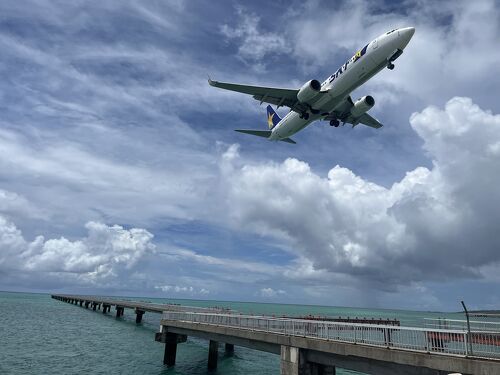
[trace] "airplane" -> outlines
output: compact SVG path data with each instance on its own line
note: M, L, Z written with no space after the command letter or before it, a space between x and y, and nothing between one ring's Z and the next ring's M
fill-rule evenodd
M353 102L350 93L385 68L393 70L395 66L394 61L400 56L414 34L415 27L406 27L389 31L373 40L358 51L335 72L322 83L315 79L308 81L299 89L292 89L254 86L215 81L209 78L208 83L215 87L251 95L258 101L276 105L278 109L282 106L289 107L290 111L281 119L271 106L267 107L268 130L239 129L234 131L262 137L272 141L280 141L296 144L290 137L316 120L328 121L331 126L335 127L349 123L354 127L360 123L377 129L383 126L379 121L367 113L375 104L374 97L367 95Z

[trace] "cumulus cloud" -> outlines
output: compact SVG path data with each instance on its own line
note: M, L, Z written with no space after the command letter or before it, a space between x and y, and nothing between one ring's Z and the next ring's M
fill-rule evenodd
M88 232L87 236L81 239L72 241L64 237L45 240L44 236L38 236L31 242L26 240L20 230L11 222L4 217L0 215L0 269L27 272L44 273L49 274L68 273L73 274L84 282L92 282L93 280L116 276L123 270L129 270L147 253L154 252L155 248L151 241L154 235L144 229L134 228L126 229L118 225L109 226L102 223L88 222L85 227Z
M424 142L424 147L433 161L433 168L419 167L407 173L403 179L386 188L366 180L346 168L337 166L330 170L327 179L313 172L307 163L291 158L279 163L244 165L227 176L231 206L231 218L239 225L288 241L291 253L311 261L314 270L347 275L351 278L381 289L394 290L400 285L427 280L443 280L457 278L480 277L480 267L498 263L500 241L495 235L500 217L498 209L500 202L499 177L491 173L500 161L500 154L495 151L500 138L500 116L481 109L468 98L457 97L450 100L443 110L433 106L411 116L411 125Z

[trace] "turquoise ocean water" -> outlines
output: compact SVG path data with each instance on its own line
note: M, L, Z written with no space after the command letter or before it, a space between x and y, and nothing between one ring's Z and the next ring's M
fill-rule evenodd
M126 308L124 318L116 319L113 310L107 315L52 299L50 295L0 292L0 374L77 374L81 373L104 374L149 374L188 375L207 374L208 341L189 337L187 342L178 346L176 366L168 369L162 364L164 345L154 341L154 334L159 328L160 314L145 313L142 325L135 325L135 314ZM400 319L402 324L422 325L424 318L446 317L453 319L462 319L462 314L414 312L409 311L273 304L142 298L134 298L143 301L177 303L194 306L223 306L245 313L296 316L308 315L366 317ZM219 352L218 368L215 374L279 374L279 359L277 355L236 347L234 357L225 357L222 346ZM359 374L351 371L339 369L338 375Z

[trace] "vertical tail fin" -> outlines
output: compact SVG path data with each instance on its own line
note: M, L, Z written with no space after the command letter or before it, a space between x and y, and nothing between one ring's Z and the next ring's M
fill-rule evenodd
M267 108L267 119L269 130L271 130L282 120L270 105L268 105Z

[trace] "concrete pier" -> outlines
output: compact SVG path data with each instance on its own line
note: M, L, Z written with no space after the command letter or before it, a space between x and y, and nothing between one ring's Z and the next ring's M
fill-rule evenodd
M211 340L209 342L208 364L208 370L214 370L217 368L218 356L218 350L219 344L217 341Z
M155 340L165 344L163 361L166 366L175 366L178 344L186 341L188 336L200 338L208 341L208 367L211 371L217 368L219 343L225 343L225 355L233 354L235 345L280 355L280 375L335 375L337 368L353 370L372 375L447 375L451 373L491 375L500 375L500 349L493 338L500 332L469 332L462 330L410 327L391 325L325 321L265 316L243 315L220 310L213 310L184 306L112 299L100 297L54 295L52 298L79 305L83 300L86 307L91 305L94 310L102 304L104 313L110 312L110 306L116 306L116 317L122 316L125 308L133 309L136 314L136 322L140 323L145 312L163 312L159 331L155 336ZM473 341L474 357L468 349L469 337L477 338ZM439 345L434 344L437 338L441 341Z
M162 330L213 341L222 342L277 354L281 356L280 365L282 375L298 375L335 374L337 367L361 372L372 375L447 375L454 372L464 375L478 374L487 375L500 375L500 359L474 357L436 352L396 348L394 340L392 347L385 346L383 332L375 331L380 327L367 327L363 325L339 323L340 334L345 335L355 328L359 338L357 342L346 342L347 336L342 339L327 339L307 336L310 334L321 335L327 325L322 323L311 323L300 320L287 320L291 333L285 334L283 328L274 332L269 329L276 329L281 320L271 317L258 317L235 315L226 315L227 319L218 319L212 314L207 314L207 322L189 321L197 317L201 318L203 314L166 313L161 322ZM360 328L369 329L379 334L381 344L377 345L365 345ZM423 333L422 329L415 328L416 332ZM303 330L308 328L309 332Z

